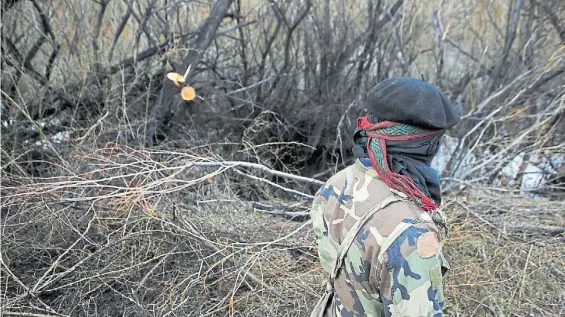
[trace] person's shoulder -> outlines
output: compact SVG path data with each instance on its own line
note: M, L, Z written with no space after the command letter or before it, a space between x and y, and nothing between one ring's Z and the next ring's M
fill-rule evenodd
M422 211L413 201L402 200L390 204L381 210L375 213L366 224L365 228L379 246L379 262L383 260L384 252L387 252L392 245L401 244L405 241L409 241L407 245L403 245L402 249L404 253L408 254L415 250L414 241L418 239L421 234L428 232L426 238L433 236L436 242L439 237L439 230L429 213ZM392 192L390 194L397 194Z
M353 165L350 165L340 170L335 173L326 181L326 185L338 186L342 186L342 185L347 178L347 175L351 173L354 167Z
M325 182L319 189L315 196L321 195L326 196L332 192L338 192L342 190L346 185L348 177L352 172L354 167L355 166L351 165L340 170L329 178Z
M331 186L340 188L347 187L347 185L352 185L351 182L361 179L368 179L379 178L374 170L370 168L364 167L362 163L358 161L353 162L355 163L349 165L332 175L325 183L326 186Z
M378 232L381 236L386 237L395 238L395 235L399 235L401 231L408 227L425 227L432 231L436 232L438 231L437 227L429 213L420 210L417 205L410 201L400 201L390 204L374 215L367 224L368 227L373 228L372 230Z
M358 213L364 211L357 208L353 208L355 204L354 201L358 200L358 196L355 188L358 187L359 180L363 179L362 172L359 167L353 164L344 168L333 175L319 188L314 197L314 205L321 206L328 210L332 210L336 211L327 217L338 217L337 213L341 214L343 210L340 212L342 206L347 209L352 208ZM351 224L351 219L347 219L346 223Z

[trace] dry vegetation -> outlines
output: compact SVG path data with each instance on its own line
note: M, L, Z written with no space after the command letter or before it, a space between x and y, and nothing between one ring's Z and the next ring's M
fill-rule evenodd
M190 151L175 152L134 149L110 144L92 154L72 155L67 162L68 176L30 180L25 178L14 177L3 183L3 257L4 311L32 311L52 315L103 315L288 316L306 315L317 298L324 273L318 264L309 223L280 217L307 210L308 204L266 187L263 194L270 200L251 202L236 198L235 192L243 187L255 185L255 177L265 174L241 165L219 163ZM445 205L450 217L448 249L453 268L448 279L449 315L558 316L564 312L564 236L565 218L563 202L533 201L507 195L504 200L496 190L463 188L447 197Z
M528 163L565 155L565 2L557 0L375 1L369 0L190 1L162 0L8 0L2 2L2 123L0 313L11 316L306 316L320 294L323 273L318 263L308 216L311 195L329 175L351 161L350 136L356 115L363 110L363 95L374 83L391 76L423 76L446 92L464 116L460 125L450 133L454 152L443 171L444 207L450 220L446 247L453 268L447 278L448 305L447 316L565 316L565 237L564 168L558 169L542 186L528 190L542 197L536 200L519 193ZM168 72L184 73L191 66L187 81L201 98L186 103L180 97L180 88L165 77ZM516 176L510 179L501 171L518 156L522 161Z

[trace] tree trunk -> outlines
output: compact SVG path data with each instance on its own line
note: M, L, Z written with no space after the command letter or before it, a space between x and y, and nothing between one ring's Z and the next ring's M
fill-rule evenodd
M218 27L225 16L231 4L232 0L218 0L214 5L208 17L198 28L196 32L196 36L188 45L188 52L183 60L178 63L173 63L174 71L183 75L190 66L192 73L200 60L204 52L215 37ZM170 80L165 76L163 79L163 84L157 104L153 107L149 115L145 135L145 143L150 146L154 144L156 134L158 129L166 120L171 114L171 109L174 109L173 105L183 102L180 96L180 89Z

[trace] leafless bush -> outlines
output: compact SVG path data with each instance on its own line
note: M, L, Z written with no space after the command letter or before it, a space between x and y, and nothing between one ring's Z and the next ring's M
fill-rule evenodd
M277 307L304 305L304 297L282 296L268 281L278 276L268 262L281 260L291 252L296 257L313 249L309 242L298 246L284 247L291 236L261 234L230 228L222 218L240 217L245 211L223 205L222 201L234 200L235 189L223 173L230 170L239 175L249 175L242 170L249 167L302 181L312 181L243 162L218 162L188 153L139 150L110 145L94 153L81 153L67 159L69 169L66 175L33 181L15 177L3 183L2 270L8 288L3 293L3 311L38 311L49 314L80 315L116 314L135 315L215 315L248 300L277 301ZM266 267L264 272L249 271L264 256L272 258L262 263ZM257 217L254 226L266 222ZM291 281L279 281L292 289ZM221 207L221 211L214 211L213 206ZM242 187L246 181L240 181L237 186ZM249 307L251 311L266 309ZM308 223L299 225L303 230ZM273 194L270 204L276 200Z
M5 129L4 151L22 154L32 150L39 156L47 152L35 146L36 141L59 134L59 139L144 144L165 144L189 147L211 141L260 144L268 142L301 142L313 148L294 151L282 163L319 172L348 160L350 141L346 136L353 127L352 117L361 110L364 93L377 82L390 76L421 76L437 85L454 100L466 118L455 135L467 135L459 150L469 151L490 124L473 129L480 120L500 120L528 106L515 130L523 130L544 115L551 101L559 100L564 81L562 3L558 1L531 1L521 0L438 2L429 6L411 1L271 1L212 1L207 5L195 2L157 1L92 1L62 0L43 2L18 0L6 2L3 9L2 74L3 113L10 123ZM165 75L169 70L184 74L189 67L188 80L202 98L187 102L181 100L179 90ZM560 132L556 142L564 142Z
M449 244L454 268L448 281L449 315L562 315L564 311L563 229L565 225L562 200L565 169L549 165L553 176L540 187L525 190L542 196L527 198L521 185L528 176L528 165L563 157L565 145L563 117L565 104L565 4L561 1L508 0L422 1L258 0L179 1L175 0L10 0L2 2L1 113L2 144L0 312L15 315L203 315L286 316L306 315L319 293L322 274L306 221L310 197L325 178L351 160L350 137L356 115L363 110L364 93L376 83L390 76L424 77L448 94L464 117L444 148L453 150L443 169L446 212L451 215ZM187 73L187 85L194 87L199 97L187 103L180 98L180 88L165 76L168 72Z

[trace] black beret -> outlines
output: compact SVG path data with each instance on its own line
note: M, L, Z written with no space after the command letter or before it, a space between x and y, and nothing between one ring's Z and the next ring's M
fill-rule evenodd
M368 119L374 122L375 118L379 121L393 121L408 124L422 128L433 129L448 129L456 125L460 120L460 116L446 96L435 87L423 80L405 77L394 77L385 80L373 87L368 94L366 104Z

